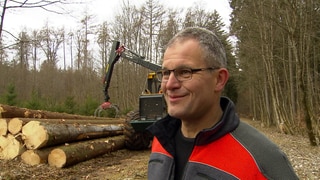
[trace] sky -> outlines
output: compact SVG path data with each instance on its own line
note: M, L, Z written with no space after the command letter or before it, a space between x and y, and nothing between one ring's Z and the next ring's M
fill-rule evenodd
M84 16L84 12L88 12L90 15L94 15L96 23L99 24L105 21L109 22L113 20L115 14L119 14L120 8L123 0L81 0L86 3L69 5L64 8L72 12L69 14L58 15L53 13L49 13L39 8L25 9L20 8L16 9L10 9L6 11L5 18L3 36L6 45L14 44L16 39L11 36L18 37L18 34L23 30L29 32L33 30L38 30L45 26L46 23L49 23L50 27L61 28L63 27L66 31L72 32L80 26L80 21ZM229 21L231 10L229 6L228 0L159 0L165 7L172 8L188 8L198 4L202 7L205 7L209 11L217 10L225 24L228 31ZM129 0L130 4L134 4L138 6L147 1L148 0ZM14 54L12 51L9 56ZM35 0L28 0L34 2ZM6 31L10 32L9 35ZM76 1L81 1L79 0L73 0Z
M81 4L77 4L69 5L65 8L73 12L69 15L58 15L50 13L38 8L26 9L11 9L6 12L4 25L4 29L14 34L21 32L21 30L26 29L30 30L35 29L40 29L48 22L51 26L56 27L64 27L68 32L68 28L72 29L74 27L79 25L79 21L83 17L82 13L86 11L94 15L98 23L101 22L111 20L115 13L117 14L120 9L121 4L123 0L81 0L86 3ZM228 0L159 0L165 7L176 8L187 8L193 6L195 3L203 5L208 11L213 10L217 10L226 25L229 26L229 16L231 12L228 2ZM130 3L139 5L142 3L146 2L146 0L129 0Z

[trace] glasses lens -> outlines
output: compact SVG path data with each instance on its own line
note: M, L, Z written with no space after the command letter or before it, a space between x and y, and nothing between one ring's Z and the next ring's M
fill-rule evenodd
M170 71L168 70L161 70L156 73L157 75L157 77L160 82L165 81L167 81L168 80L170 75Z
M177 69L173 72L175 73L175 77L180 81L183 81L190 80L192 76L192 70L190 69Z
M192 69L177 69L173 70L161 70L156 73L157 77L160 82L168 81L171 71L175 72L174 73L174 76L178 79L176 80L183 81L190 80L192 77Z

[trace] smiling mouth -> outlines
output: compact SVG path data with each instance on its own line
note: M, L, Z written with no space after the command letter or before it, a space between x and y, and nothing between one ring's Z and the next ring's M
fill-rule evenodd
M184 97L186 96L176 96L168 95L168 98L169 102L177 102L179 101Z

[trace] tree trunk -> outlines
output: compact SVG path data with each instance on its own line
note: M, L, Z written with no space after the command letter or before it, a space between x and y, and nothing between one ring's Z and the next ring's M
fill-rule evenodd
M22 143L16 139L13 135L9 134L6 136L0 136L0 159L4 159L9 160L13 159L18 156L25 151L25 149Z
M56 148L51 151L48 157L48 162L50 166L54 166L60 168L66 167L81 162L91 159L104 154L124 148L124 136L116 136L118 137L108 138L104 138L87 141L84 141L67 145L61 146Z
M10 120L8 125L9 125L11 120L16 119L17 119L24 122L25 123L32 121L38 121L48 123L68 124L88 124L86 125L95 124L105 124L103 125L110 124L123 124L125 121L125 119L118 118L114 118L96 119L90 119L90 117L87 118L89 119L50 119L44 118L46 119L30 118L24 118L16 117L18 118L13 118Z
M7 134L8 128L8 124L6 119L4 119L0 118L0 136L5 135Z
M80 119L82 120L76 119L46 119L28 118L13 118L9 120L8 125L8 131L12 134L16 134L20 132L21 132L23 126L26 124L31 121L38 121L46 123L66 124L81 124L85 125L98 124L104 125L111 124L119 124L117 125L123 124L125 120L123 119L110 118L108 119ZM1 126L0 127L0 136L1 134ZM0 124L1 125L1 121Z
M0 118L14 118L18 117L25 118L39 118L58 119L79 119L77 120L84 119L94 119L102 119L100 120L106 119L106 118L86 116L76 115L71 114L54 112L38 110L34 110L23 108L18 108L20 107L6 105L0 104Z
M87 139L99 138L118 135L123 134L123 127L118 125L93 125L71 124L59 124L45 123L37 121L31 121L22 127L22 136L24 140L25 144L28 149L39 149L43 147L47 147L64 143L82 140Z

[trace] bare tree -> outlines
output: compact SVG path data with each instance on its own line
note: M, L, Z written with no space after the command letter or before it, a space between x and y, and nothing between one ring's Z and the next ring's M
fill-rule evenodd
M56 67L57 64L59 60L58 57L58 51L64 39L64 30L62 29L54 29L47 24L40 32L40 36L41 40L40 47L47 58L45 60L47 64L53 66L51 67Z
M238 56L244 81L242 81L241 87L245 89L249 89L250 94L245 94L253 98L249 107L253 109L255 119L260 119L263 125L271 126L276 125L281 132L293 134L303 132L308 135L311 145L316 146L319 142L319 109L313 107L318 107L319 103L318 93L319 89L318 76L319 78L319 57L319 34L316 33L319 26L318 18L320 14L318 1L309 0L309 1L298 0L288 1L260 1L248 0L242 1L236 0L232 0L231 5L233 9L232 32L236 35L239 40L238 45Z
M29 35L25 32L24 31L20 33L19 38L20 40L18 44L17 45L18 54L17 54L19 61L19 63L22 69L23 68L28 69L29 67L29 63L30 49L30 43L31 41Z
M119 105L119 107L123 109L136 108L138 101L139 96L143 90L144 86L143 82L145 81L146 73L147 73L145 68L139 67L139 65L132 63L125 59L120 59L122 60L117 63L115 67L110 86L110 93L112 101ZM127 2L123 1L121 8L121 12L115 15L115 17L111 31L111 35L112 39L120 41L123 44L129 49L140 55L145 56L146 48L145 39L143 39L142 28L142 19L141 14L138 9L135 5L131 5L128 0Z
M37 61L39 61L39 56L38 58L39 53L38 50L40 46L40 41L39 37L40 35L39 31L35 30L33 32L32 30L31 38L32 54L32 64L33 70L37 70Z
M144 55L144 52L140 52L145 49L145 44L142 33L142 16L138 9L135 5L130 4L130 1L125 2L124 0L121 6L121 11L120 13L115 15L113 25L112 23L111 34L113 39L116 39L125 44L126 44L127 47L136 52L143 53Z
M26 8L40 8L46 11L60 14L63 13L61 8L58 10L54 10L53 5L62 5L67 3L63 0L40 0L35 2L30 0L5 0L1 3L0 4L2 9L0 23L0 38L2 37L2 33L4 25L5 17L7 11L11 9Z
M160 45L157 37L160 35L160 30L164 28L164 20L165 10L163 5L157 0L147 0L147 2L142 6L141 11L143 18L143 24L144 24L143 28L145 37L147 37L147 43L146 43L148 50L146 56L148 58L152 60L153 60L153 62L157 64L158 63L158 59L160 59L160 55L157 53Z
M111 42L110 37L108 26L108 24L107 22L103 22L101 26L99 27L98 31L98 35L97 42L99 46L100 50L99 51L101 63L101 72L104 73L108 59L109 50L110 42Z
M73 34L73 35L75 39L76 54L75 61L76 69L79 70L81 69L83 62L82 50L83 48L83 42L82 40L83 38L80 30L77 30L75 34Z
M88 47L89 49L89 46L90 40L88 36L91 34L93 34L94 28L92 24L93 19L94 21L94 16L89 14L86 12L85 11L85 15L83 19L81 19L81 23L83 28L82 27L83 40L82 38L83 44L83 63L84 67L82 67L86 69L88 68L92 68L92 61L91 63L92 57L88 54L90 53Z
M164 21L164 26L160 32L159 36L158 37L158 42L160 43L161 49L159 53L164 53L164 47L169 41L181 28L181 26L182 18L179 17L179 13L178 12L183 10L177 10L169 9L168 13L167 14L167 18L165 22Z

